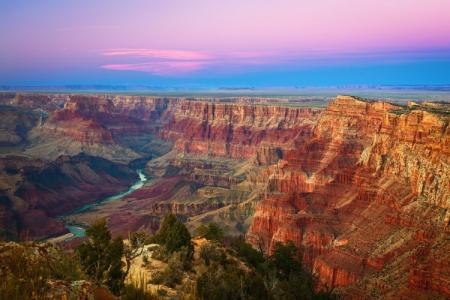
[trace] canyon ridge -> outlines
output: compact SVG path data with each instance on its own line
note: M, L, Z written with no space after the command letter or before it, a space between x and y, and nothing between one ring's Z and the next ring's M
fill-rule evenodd
M59 238L62 244L70 244L78 240L68 230L68 225L87 226L99 218L106 217L113 236L127 237L129 232L143 230L155 233L165 215L172 212L192 230L203 224L214 222L224 228L227 235L242 236L256 248L270 254L276 243L292 241L302 252L304 265L316 275L322 286L335 289L337 293L353 299L444 299L450 296L450 104L437 102L392 103L349 96L338 96L325 105L284 101L279 99L239 97L218 99L112 95L0 93L0 238L7 240L42 240ZM146 177L141 186L124 194L118 200L100 201L125 191L139 179L138 171Z

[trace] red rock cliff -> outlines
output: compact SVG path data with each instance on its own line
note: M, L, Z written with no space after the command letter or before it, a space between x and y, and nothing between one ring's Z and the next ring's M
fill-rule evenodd
M165 124L160 133L161 138L175 141L175 150L188 153L203 154L214 156L222 156L234 158L247 158L255 155L259 146L288 148L292 148L294 142L298 136L310 134L312 127L320 113L320 109L304 108L280 107L265 105L253 105L198 101L181 100L172 103L168 110L171 114L169 121Z
M270 176L267 180L268 196L258 204L247 238L253 244L262 245L270 252L275 242L291 240L304 249L304 260L318 276L324 285L335 286L354 285L358 293L367 294L383 285L384 295L399 296L396 285L405 286L410 273L409 286L428 291L437 291L448 295L448 290L443 287L450 279L449 273L436 266L447 265L450 257L439 243L449 231L450 179L449 159L450 141L449 119L446 114L425 109L405 110L387 103L362 101L351 97L337 97L320 116L311 136L302 140L294 150L286 152L281 162L268 167ZM426 253L422 263L413 266L410 262L421 248L435 249ZM439 284L419 283L418 274L426 274L434 277ZM417 230L424 233L425 239L415 239ZM369 281L363 285L358 285L362 277ZM391 279L384 276L383 272L390 272Z

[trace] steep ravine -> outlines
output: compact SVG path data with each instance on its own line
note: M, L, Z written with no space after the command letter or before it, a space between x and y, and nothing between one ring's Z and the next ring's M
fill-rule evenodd
M84 237L86 225L82 224L78 224L71 220L71 214L81 214L96 209L103 204L107 202L120 200L124 197L138 190L143 187L148 180L142 169L138 169L136 172L139 178L138 180L125 191L120 192L116 194L83 206L73 211L72 213L59 216L60 219L64 221L66 227L73 236L67 236L66 240L74 237Z
M49 116L43 123L30 129L25 154L53 160L63 154L74 157L81 151L90 155L105 157L119 167L139 157L155 157L144 167L153 180L116 201L104 202L98 209L71 216L79 222L88 223L98 217L108 217L112 234L126 236L128 231L157 229L162 216L169 212L176 213L192 228L202 223L213 221L220 223L231 235L246 232L246 240L270 253L276 242L293 241L303 252L304 263L317 275L322 285L333 287L347 299L444 299L450 296L450 244L448 238L450 234L450 157L449 106L444 104L425 103L402 106L380 101L369 101L355 97L339 96L324 108L312 108L281 106L269 103L259 104L135 96L72 96L62 102L57 98L54 105L47 104ZM84 176L77 186L79 191L54 199L51 193L35 198L28 188L24 203L14 199L22 218L28 215L29 226L43 214L60 215L62 211L54 212L55 205L65 213L90 202L93 198L80 197L82 191L98 192L92 186L109 187L108 196L126 190L135 180L135 174L128 170L125 177L108 178L109 171L95 170L99 177ZM9 208L11 200L0 200L0 219L5 225L16 218ZM63 228L61 222L33 233L36 238L44 232L58 233ZM4 191L19 179L14 172L6 176ZM35 105L30 97L24 100L29 107L39 106L44 99L38 98ZM74 164L65 165L63 171L75 177ZM82 163L81 175L91 175ZM9 233L15 230L14 226L4 226ZM37 169L46 168L42 161ZM18 158L12 164L20 165ZM64 194L56 188L55 193Z

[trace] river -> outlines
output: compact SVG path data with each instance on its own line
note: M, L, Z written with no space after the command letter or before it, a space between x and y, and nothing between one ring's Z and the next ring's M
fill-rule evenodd
M85 237L85 228L77 224L73 224L73 222L68 221L67 216L68 218L72 214L77 214L89 211L96 207L101 205L106 202L119 200L137 190L141 188L145 183L148 179L141 168L136 171L140 179L137 181L125 191L105 198L94 203L85 205L75 210L71 214L61 217L65 222L65 226L73 235L73 237Z

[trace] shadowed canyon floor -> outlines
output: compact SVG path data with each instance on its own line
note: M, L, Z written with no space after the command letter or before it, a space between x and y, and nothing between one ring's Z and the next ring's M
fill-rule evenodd
M301 107L267 99L197 99L124 96L0 94L0 180L0 234L6 239L43 239L68 233L58 216L66 215L66 221L87 225L99 217L107 217L111 233L125 237L129 231L143 230L156 231L163 216L170 212L182 218L190 228L212 221L224 226L228 234L245 236L250 243L270 253L276 241L292 241L302 249L305 262L324 286L333 287L347 298L362 299L444 299L450 295L450 104L418 102L403 105L339 95L325 107ZM142 169L148 179L141 187L115 201L107 201L84 211L75 212L81 207L127 190L138 178L137 169Z

